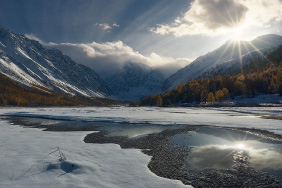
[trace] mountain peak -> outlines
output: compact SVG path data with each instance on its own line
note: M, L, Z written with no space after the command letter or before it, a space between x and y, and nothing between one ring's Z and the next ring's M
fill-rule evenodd
M132 62L125 63L121 71L118 72L112 76L107 78L106 81L109 87L112 91L115 97L121 100L126 100L137 101L146 96L154 94L159 93L164 80L164 77L160 71L154 70L146 64L130 61Z
M277 46L281 44L282 44L282 36L274 34L266 34L268 35L263 35L258 37L251 41L252 44L256 47L260 47L260 46L264 47L265 46L269 47L273 46Z
M267 40L265 41L269 40L278 39L282 39L282 36L275 34L264 34L266 35L262 35L257 37L253 40L251 41L262 40Z
M3 31L1 30L6 31L12 32L10 30L5 27L1 25L0 26L0 31Z
M5 27L1 25L0 26L0 36L1 38L7 36L11 36L13 34L10 30Z

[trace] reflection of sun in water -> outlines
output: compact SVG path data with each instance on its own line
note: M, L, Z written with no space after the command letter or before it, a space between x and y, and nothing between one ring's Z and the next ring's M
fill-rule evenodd
M241 149L245 149L245 145L240 143L240 144L235 145L236 148Z

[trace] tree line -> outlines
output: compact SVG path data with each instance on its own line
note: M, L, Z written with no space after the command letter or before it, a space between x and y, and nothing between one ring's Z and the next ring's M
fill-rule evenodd
M35 85L31 87L24 87L2 74L0 74L0 105L3 106L103 106L115 104L118 104L118 102L114 100L103 98L90 98L82 96L77 95L73 95L57 92L41 86Z
M268 94L273 94L278 93L282 96L282 46L280 46L265 58L255 58L251 60L251 62L236 73L232 75L219 75L208 78L201 78L189 81L189 83L181 84L170 92L143 98L139 103L131 103L131 105L152 106L166 106L184 103L201 103L199 102L210 103L219 102L229 98L234 99L235 96L245 95Z

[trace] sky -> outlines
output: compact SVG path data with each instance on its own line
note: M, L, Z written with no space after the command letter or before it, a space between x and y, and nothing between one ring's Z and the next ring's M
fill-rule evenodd
M24 34L30 38L38 40L46 46L58 48L75 60L92 68L101 74L106 69L116 70L128 61L140 62L155 67L165 66L167 70L167 76L179 68L183 67L199 56L217 48L229 40L251 40L258 36L271 33L282 35L282 0L154 0L26 0L22 1L16 0L0 0L0 24L8 28L14 32Z

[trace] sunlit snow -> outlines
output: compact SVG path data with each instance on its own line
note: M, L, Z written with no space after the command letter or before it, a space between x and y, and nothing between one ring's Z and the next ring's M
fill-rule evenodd
M184 185L179 181L162 178L157 176L146 167L151 158L137 149L121 149L120 146L113 144L86 144L82 140L90 132L48 132L33 128L24 128L17 125L11 125L7 122L2 120L0 122L0 159L0 187L30 187L35 185L39 187L106 187L110 188L115 187L168 187L190 187ZM0 115L5 116L39 117L52 119L65 120L102 121L139 123L168 124L207 125L226 127L238 127L262 129L282 135L282 125L280 120L268 119L261 119L263 115L281 116L282 112L281 108L188 108L126 107L89 107L87 108L0 108ZM67 160L60 160L59 153L57 152L49 154L58 147L65 156ZM233 147L244 149L244 143L236 143Z

